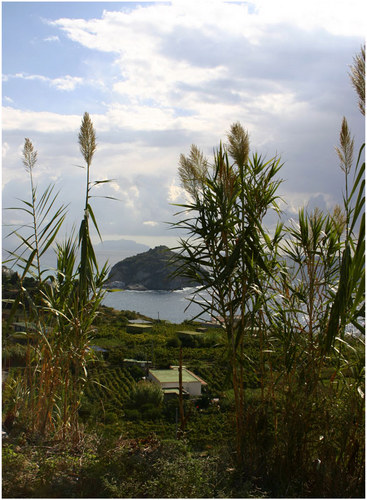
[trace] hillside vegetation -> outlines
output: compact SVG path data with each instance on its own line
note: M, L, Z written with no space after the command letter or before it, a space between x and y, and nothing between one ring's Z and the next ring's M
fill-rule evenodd
M4 335L3 365L8 368L7 382L3 395L3 425L8 434L3 443L3 496L51 497L60 495L86 497L158 497L209 496L213 497L282 496L286 488L289 495L324 495L327 487L328 494L338 496L342 491L352 496L363 495L363 427L359 427L363 414L363 402L354 395L353 387L357 371L362 369L364 356L363 348L358 339L348 341L356 356L349 356L350 366L342 369L342 379L334 375L341 370L337 357L324 366L320 375L317 407L299 407L300 397L283 384L272 382L281 376L283 362L281 353L268 353L265 367L256 334L251 335L246 342L248 357L244 384L247 410L246 415L246 475L239 474L234 462L235 436L232 429L235 424L235 405L223 328L208 328L202 336L181 344L178 331L197 328L199 324L176 325L163 322L155 322L151 332L142 334L127 334L126 327L129 320L137 319L135 314L102 307L96 321L92 344L104 350L94 350L94 358L89 365L88 378L78 412L80 423L78 443L29 435L27 416L16 416L17 404L12 395L13 384L26 374L27 348L21 345L22 352L17 355L10 337ZM188 417L184 437L177 441L178 417L178 400L174 399L158 404L148 402L142 405L134 402L133 392L146 373L140 366L126 363L124 359L151 360L155 367L166 368L179 363L180 347L184 364L208 384L201 397L195 401L185 400L185 413ZM278 442L274 441L276 426L294 433L299 411L307 418L307 441L301 451L296 437L297 454L307 453L314 457L309 468L283 462L290 444L282 430L277 433ZM339 473L337 480L329 475L330 462L334 463ZM171 481L160 473L161 469L171 476ZM296 467L291 476L287 473L290 466ZM346 443L342 458L338 453ZM330 480L325 484L325 473ZM354 476L357 482L350 481Z

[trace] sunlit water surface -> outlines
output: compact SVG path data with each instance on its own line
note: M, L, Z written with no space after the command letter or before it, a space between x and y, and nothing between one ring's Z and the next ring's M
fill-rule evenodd
M104 305L111 307L117 310L126 310L139 312L141 314L149 317L155 319L167 320L173 323L181 323L186 320L189 320L196 316L201 310L200 306L189 302L189 300L195 290L194 288L186 288L182 290L170 291L121 291L107 292L103 301ZM209 315L205 314L200 318L204 320L209 320Z

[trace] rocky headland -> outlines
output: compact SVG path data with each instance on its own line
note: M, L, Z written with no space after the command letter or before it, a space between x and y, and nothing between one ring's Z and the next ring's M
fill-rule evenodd
M140 291L149 290L175 290L190 286L194 286L196 284L181 276L172 276L179 266L177 262L177 255L165 246L158 246L153 249L125 259L117 263L112 267L106 284L108 288L117 288Z

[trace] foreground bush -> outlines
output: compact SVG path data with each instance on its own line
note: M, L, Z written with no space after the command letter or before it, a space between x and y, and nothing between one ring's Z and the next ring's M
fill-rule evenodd
M260 493L254 494L249 481L240 481L233 474L228 453L223 453L221 457L204 454L195 456L190 453L185 443L180 441L160 441L153 436L138 440L119 439L115 443L107 445L106 440L100 441L94 436L88 436L86 440L77 447L60 446L55 443L51 446L31 446L21 442L3 445L3 497L54 498L209 498L264 496Z

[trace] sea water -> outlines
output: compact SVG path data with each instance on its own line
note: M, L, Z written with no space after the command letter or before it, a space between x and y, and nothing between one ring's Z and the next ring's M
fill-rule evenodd
M102 303L117 310L127 310L136 312L154 319L166 320L178 324L186 320L191 320L201 312L200 306L194 303L190 303L190 298L192 298L196 290L195 288L186 288L182 290L168 291L123 291L107 292ZM347 333L353 336L364 337L353 325L348 325ZM200 316L197 320L210 321L210 315L207 313ZM307 322L307 317L303 314L301 319L304 324ZM205 296L209 297L208 292Z
M199 314L202 310L200 306L189 302L195 292L195 288L184 288L186 289L171 291L157 291L153 290L145 291L134 291L128 290L107 292L102 303L106 306L111 307L117 310L127 310L136 312L154 319L166 320L175 323L181 323L186 320L190 320ZM205 320L209 320L209 314L203 314L200 319Z

